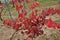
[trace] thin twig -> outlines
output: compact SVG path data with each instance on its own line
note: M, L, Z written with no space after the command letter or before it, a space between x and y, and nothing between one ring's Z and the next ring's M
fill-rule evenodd
M18 30L16 30L12 35L10 39L11 40L12 40L14 35L15 35Z
M19 29L15 31L12 35L10 39L11 40L12 40L15 34L20 30L22 29Z

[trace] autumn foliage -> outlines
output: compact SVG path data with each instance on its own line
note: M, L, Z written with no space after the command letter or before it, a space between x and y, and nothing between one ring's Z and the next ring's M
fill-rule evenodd
M33 38L38 37L38 36L43 34L44 33L42 29L43 26L44 28L44 25L47 25L48 28L52 28L57 29L55 28L60 28L60 24L56 22L51 20L51 18L47 19L46 20L46 16L57 14L59 15L60 13L60 8L49 8L42 10L41 11L43 12L39 12L42 14L38 14L38 9L32 10L36 7L40 7L40 3L36 1L32 2L32 3L29 7L29 8L32 12L27 16L29 17L26 17L28 13L27 12L24 8L24 5L19 5L21 6L17 5L16 4L17 0L14 1L14 2L16 6L16 10L18 10L23 9L21 13L19 13L17 18L13 20L3 20L3 24L8 26L16 30L20 30L18 29L24 30L20 32L23 34L25 34L23 33L27 34L28 38ZM30 3L30 1L28 0L26 0L26 4ZM22 2L24 2L23 0ZM21 4L21 3L20 2L20 4Z

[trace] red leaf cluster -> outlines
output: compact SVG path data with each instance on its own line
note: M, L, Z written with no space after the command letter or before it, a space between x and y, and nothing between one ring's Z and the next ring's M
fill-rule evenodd
M60 14L60 9L58 8L49 8L45 10L42 10L42 14L38 14L38 10L33 10L33 9L37 6L40 6L39 2L36 2L33 0L34 2L28 7L32 10L34 11L30 12L32 13L27 17L26 18L27 14L26 16L27 13L26 10L23 9L21 13L18 14L18 18L17 18L13 20L3 20L3 24L7 25L11 27L16 30L20 30L18 29L21 28L21 30L24 30L20 33L25 34L23 33L28 34L26 35L30 38L33 38L38 37L38 36L43 34L42 26L43 27L45 25L47 25L48 28L53 28L51 27L56 28L60 28L60 24L56 22L51 20L52 19L46 19L46 15L47 16L55 14ZM20 6L17 6L16 4L16 10L19 10ZM29 2L29 0L25 0L28 2ZM16 0L15 1L16 3ZM22 7L21 6L21 8L22 8Z
M42 26L47 25L48 28L52 28L57 29L55 28L60 28L60 24L56 22L51 20L52 19L46 19L47 14L49 15L47 16L52 15L55 13L56 14L57 13L58 15L59 11L56 11L60 9L49 8L47 10L43 10L42 12L43 13L39 15L39 14L36 13L39 11L36 10L32 11L32 13L27 17L29 18L25 17L25 13L27 12L23 11L19 14L18 13L18 18L13 20L4 20L3 23L4 24L12 27L13 29L18 30L20 29L18 28L21 28L21 30L25 30L21 32L22 34L26 33L27 34L29 38L34 38L42 34L43 34L43 30L42 29L41 30ZM49 12L49 10L50 10L50 11Z
M42 15L46 16L46 15L50 16L48 15L59 14L60 14L60 8L49 8L45 10L42 10Z
M35 7L39 7L40 5L40 3L38 2L33 2L29 7L32 11Z

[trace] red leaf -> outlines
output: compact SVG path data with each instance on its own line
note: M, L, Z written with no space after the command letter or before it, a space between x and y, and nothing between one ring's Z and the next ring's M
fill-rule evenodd
M12 0L14 4L18 1L16 0Z
M55 14L56 13L55 8L48 8L47 11L49 14Z
M16 5L16 9L17 11L20 10L18 5Z
M27 11L24 9L21 11L24 12L25 15L27 15Z
M23 12L19 14L18 13L18 18L23 18L25 15L25 13Z
M57 9L56 10L57 14L60 14L60 8L59 8Z
M56 23L55 25L59 30L60 28L60 24L58 23Z
M19 9L22 9L23 7L23 5L21 5L20 4Z
M35 17L35 14L33 10L32 13L28 16L32 19L36 18Z
M46 20L46 23L45 23L50 29L53 25L53 23L51 19Z
M37 26L33 26L32 29L35 33L36 32L38 31Z
M40 3L36 1L37 2L33 2L34 5L36 6L40 6Z
M45 16L48 14L50 14L46 11L48 10L42 10L42 15Z
M3 20L3 24L10 26L11 26L12 21L10 20Z
M14 21L13 19L13 26L12 24L13 28L13 29L18 30L21 24L20 20L19 19L15 19Z
M29 7L32 11L35 7L34 5L30 5Z
M30 0L26 0L26 3L30 3Z
M27 22L27 18L23 18L22 24L26 24Z

